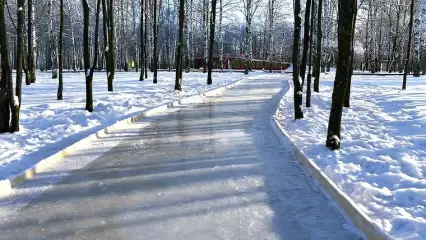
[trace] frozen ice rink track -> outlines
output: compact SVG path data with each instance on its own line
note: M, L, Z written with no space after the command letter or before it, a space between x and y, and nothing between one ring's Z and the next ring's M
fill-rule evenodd
M290 147L283 144L275 134L270 123L270 117L287 86L283 76L272 76L267 79L250 80L245 83L227 91L221 96L208 98L201 104L184 106L168 110L169 114L158 117L146 128L133 127L107 137L103 141L104 145L119 141L118 145L110 149L82 168L74 171L51 187L47 187L49 175L40 176L22 185L18 191L25 192L25 188L47 188L41 195L32 199L27 206L17 210L0 220L0 239L210 239L289 239L293 240L322 239L359 239L350 226L330 202L305 174L292 154ZM7 199L2 204L2 208L14 208L12 199L8 204ZM91 155L90 148L80 155ZM96 146L93 151L102 152Z

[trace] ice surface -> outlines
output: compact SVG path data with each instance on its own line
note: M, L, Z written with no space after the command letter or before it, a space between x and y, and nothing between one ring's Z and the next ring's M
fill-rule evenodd
M352 81L351 96L351 108L344 109L342 125L341 150L334 152L328 150L325 146L327 134L327 128L330 111L334 74L322 75L320 86L320 93L312 93L312 107L305 109L305 119L295 122L293 118L293 96L292 91L285 97L281 107L281 123L295 141L316 164L381 227L390 235L397 239L426 239L426 95L426 77L417 78L409 77L407 91L401 91L402 81L402 76L354 76Z
M206 83L207 75L200 73L183 73L183 93L173 91L175 74L170 72L159 72L158 84L153 85L151 75L144 82L139 81L139 73L131 72L118 72L114 81L114 92L107 92L106 72L95 72L93 82L94 113L90 113L84 110L85 106L85 72L75 73L65 71L64 80L63 101L56 101L57 85L57 80L51 78L51 73L38 73L37 83L23 87L21 114L21 131L15 134L0 134L0 180L21 172L42 159L49 156L76 141L120 120L131 116L144 110L184 97L193 95L228 84L246 77L240 73L213 73L213 85L208 87ZM258 73L253 72L248 76L254 76Z

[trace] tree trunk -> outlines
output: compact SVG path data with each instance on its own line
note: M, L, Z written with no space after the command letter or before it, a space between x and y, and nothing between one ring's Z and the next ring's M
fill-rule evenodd
M319 92L320 73L321 73L320 69L321 69L322 48L322 14L323 4L323 0L319 0L318 4L317 31L317 40L316 61L315 63L317 71L314 82L314 92Z
M157 82L157 62L158 64L157 47L158 39L157 33L158 29L157 22L157 0L153 0L153 42L153 83L156 84Z
M24 40L24 16L25 0L18 0L17 3L17 43L16 62L17 66L16 71L16 98L17 102L15 102L11 105L13 109L12 112L13 113L11 121L11 127L10 131L15 132L19 131L19 120L20 110L22 99L22 86L23 68L24 56L23 58Z
M222 71L224 67L224 46L222 29L223 13L223 0L219 0L219 6L220 4L219 11L219 30L218 28L219 36L219 51L220 67Z
M347 77L347 85L345 90L344 103L344 107L349 108L350 106L350 102L351 84L353 72L354 58L354 40L355 42L354 35L355 37L356 17L358 9L356 9L355 15L355 19L353 23L352 30L352 37L353 35L352 42L352 48L350 64L350 68L349 73Z
M189 21L188 13L189 15L189 4L187 4L186 7L184 19L184 30L186 46L185 56L185 63L186 67L185 72L187 72L187 74L190 70L190 51L189 49L193 47L191 46L190 45L190 39L189 24L188 19ZM184 50L185 48L185 47L183 48Z
M209 0L203 0L203 22L204 26L203 45L203 73L206 73L207 71L207 67L208 61L207 63L208 51L208 29L209 23L208 25L209 17L209 5L208 7Z
M15 105L15 100L13 87L12 72L12 68L9 53L9 49L7 40L5 18L4 12L5 8L6 0L0 0L0 40L1 62L1 68L0 91L0 133L10 132L14 132L15 130L10 124L10 118L12 118L12 124L17 122L17 109Z
M140 76L139 80L142 81L144 80L145 68L145 43L143 25L144 27L144 0L141 0L140 11L141 11L140 16L140 58L140 67L141 69Z
M50 36L49 40L50 44L51 57L51 61L52 79L54 79L58 78L58 61L57 54L56 39L54 31L53 22L54 18L54 14L52 2L54 0L49 0L49 5L48 9L50 18L49 28L50 32L49 36Z
M59 81L57 93L57 100L62 100L63 98L62 93L63 95L63 41L64 21L64 0L60 0L60 12L59 41L59 53L58 51L59 59Z
M269 49L268 53L269 68L269 72L272 73L272 65L274 49L274 39L273 35L274 25L274 14L275 8L274 10L275 0L270 0L268 1L269 7L269 20L268 33Z
M304 30L303 49L302 58L300 66L300 75L302 79L302 91L303 89L306 71L306 67L308 54L310 38L310 24L311 8L311 4L312 0L307 0L306 3L305 15Z
M214 37L215 33L216 9L216 0L212 0L212 7L210 17L210 35L209 52L208 69L208 73L207 84L210 85L213 83L212 80L213 59L213 55Z
M413 28L413 24L414 6L415 0L412 0L410 8L410 15L409 30L407 50L407 55L405 61L405 66L404 70L403 83L402 90L406 90L407 82L408 66L410 58L411 48L412 34Z
M182 70L183 53L184 35L184 31L185 13L185 9L184 4L185 0L180 0L179 9L179 41L177 47L177 56L176 60L177 62L176 71L175 86L175 90L183 91L182 90Z
M328 127L326 145L329 149L333 150L340 149L341 143L340 138L342 114L343 110L343 103L345 91L347 84L348 76L350 73L350 67L352 51L353 35L353 29L356 13L356 0L339 0L338 5L338 59L334 86L332 98L332 102Z
M312 55L313 42L314 16L315 0L312 0L311 8L311 12L312 14L310 19L311 21L310 26L311 26L309 30L310 30L310 34L309 49L309 62L307 80L307 88L306 103L306 107L311 107L311 90L312 82L311 84L312 76L312 61L313 53Z
M113 91L113 81L115 77L116 63L116 41L115 36L114 15L114 0L108 0L109 4L108 5L108 22L109 20L108 27L108 35L109 33L108 40L109 48L108 55L108 66L106 67L110 68L107 70L108 74L107 79L108 77L108 91Z
M144 67L145 67L144 71L145 75L145 79L149 78L148 77L148 63L149 65L148 58L148 52L147 48L148 36L148 0L145 0L144 5L145 10L144 13L145 18L144 25L144 46Z
M420 4L421 0L418 1L418 6L415 10L415 14L414 15L415 19L413 23L413 27L414 33L412 37L414 38L413 47L413 56L412 60L413 76L415 77L419 77L420 75L420 34L421 12L420 14L421 9Z
M300 13L301 9L300 4L300 0L294 0L294 28L293 49L293 53L292 57L293 65L293 74L294 96L294 106L295 120L304 118L303 113L301 83L299 79L299 62L300 36L301 20Z
M136 10L136 1L133 1L132 4L132 14L133 24L134 36L134 53L133 58L135 71L138 72L139 70L139 63L140 59L138 56L139 49L138 44L138 33L137 26L136 21L137 23Z
M30 82L25 83L28 85L36 82L36 44L35 13L35 7L34 0L28 0L28 53L27 62L28 68L30 75Z
M90 10L86 0L83 0L84 20L83 38L84 52L84 64L86 83L86 110L92 113L93 109L93 75L96 65L98 57L98 37L100 8L101 4L101 0L97 0L96 10L95 29L95 40L93 64L90 64L90 60L89 37L89 30L90 22L89 17Z

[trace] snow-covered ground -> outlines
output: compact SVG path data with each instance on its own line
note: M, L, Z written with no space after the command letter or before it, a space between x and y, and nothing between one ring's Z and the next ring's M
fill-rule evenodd
M207 75L202 73L189 73L183 75L183 92L174 92L174 72L159 72L157 85L152 84L152 76L142 82L138 81L139 73L131 72L127 73L117 72L114 84L114 92L107 92L106 72L95 73L93 86L94 92L94 112L90 113L84 110L85 104L85 84L84 73L73 73L65 72L64 77L64 100L56 101L57 79L51 79L51 73L38 73L36 85L24 86L23 90L21 118L21 131L17 133L0 135L0 180L7 178L26 169L44 158L85 137L117 121L131 116L144 110L184 97L198 94L202 92L226 85L246 77L240 73L213 73L213 85L207 87ZM250 73L251 77L260 73Z
M298 121L293 121L293 91L288 92L281 103L280 122L296 143L342 190L356 202L358 206L392 237L398 239L426 239L426 77L415 78L408 77L408 91L401 91L402 81L402 76L354 76L351 94L351 108L344 110L342 126L342 147L340 151L333 152L326 149L325 144L334 75L330 74L322 76L320 94L313 93L311 108L305 108L305 119Z

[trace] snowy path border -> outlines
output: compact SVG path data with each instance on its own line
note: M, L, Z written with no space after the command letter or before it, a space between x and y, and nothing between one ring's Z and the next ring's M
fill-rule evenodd
M15 175L7 179L0 181L0 198L10 195L15 187L27 180L32 178L37 174L42 173L80 148L93 141L101 138L107 135L139 120L163 111L169 108L181 105L185 102L200 102L205 97L214 96L219 94L226 90L242 83L251 77L245 77L227 85L195 95L178 100L173 102L169 102L136 114L133 116L116 122L88 136L81 139L67 147L48 157L43 159L31 167L18 174Z
M330 196L349 217L358 229L370 240L388 240L392 239L365 214L361 209L356 206L355 202L346 195L343 191L339 189L331 179L300 149L285 130L280 124L277 118L279 115L280 105L283 100L280 100L276 108L275 114L271 117L271 124L276 134L281 138L287 138L286 140L290 141L294 153L297 159L301 164L317 182L322 189ZM284 93L281 99L291 92L293 88L290 79L288 91Z

